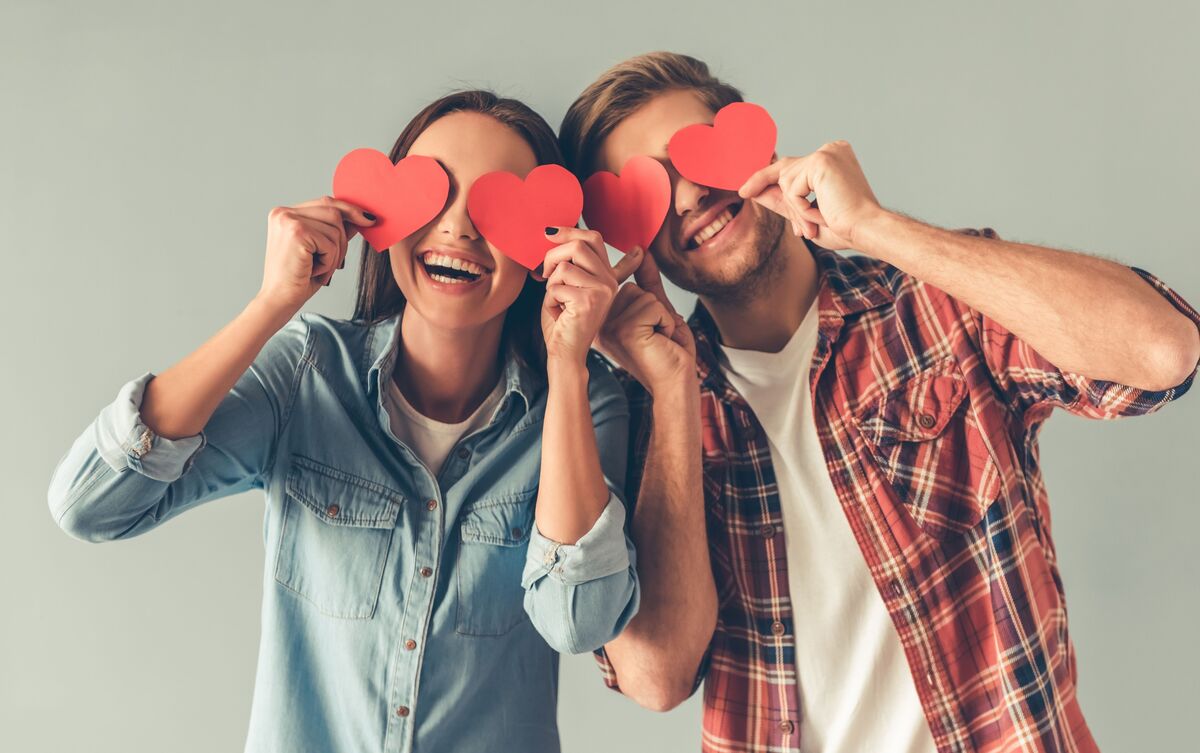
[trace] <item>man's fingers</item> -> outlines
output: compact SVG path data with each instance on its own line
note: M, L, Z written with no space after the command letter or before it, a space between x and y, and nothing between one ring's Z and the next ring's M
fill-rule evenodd
M642 261L634 273L634 278L638 286L650 293L671 311L675 311L668 297L663 284L661 274L652 254L644 252Z
M622 283L631 275L635 273L641 263L644 252L640 247L634 247L617 262L612 268L613 275L618 283Z
M755 197L768 187L777 183L784 165L783 161L776 161L752 174L737 192L744 199Z

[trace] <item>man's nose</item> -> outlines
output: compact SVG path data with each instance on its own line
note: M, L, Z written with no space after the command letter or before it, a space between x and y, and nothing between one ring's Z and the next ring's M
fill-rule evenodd
M689 212L697 210L708 196L710 190L679 176L675 186L675 212L681 216Z

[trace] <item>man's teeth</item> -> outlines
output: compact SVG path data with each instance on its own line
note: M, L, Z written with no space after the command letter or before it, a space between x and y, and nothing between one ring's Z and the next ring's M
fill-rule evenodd
M442 267L463 271L476 275L482 275L486 270L481 266L470 261L440 253L431 251L424 255L423 260L426 265Z
M693 242L698 246L702 244L719 232L729 222L733 219L733 214L729 209L725 209L718 217L713 220L710 224L703 228L693 236Z

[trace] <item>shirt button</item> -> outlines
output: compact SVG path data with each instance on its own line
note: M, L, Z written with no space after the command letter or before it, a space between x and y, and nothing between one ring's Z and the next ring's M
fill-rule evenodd
M892 580L890 583L890 588L891 592L895 597L899 598L903 596L904 592L903 588L901 584L898 580Z
M936 423L936 418L931 414L927 413L923 413L918 416L918 423L922 428L929 429L933 427Z
M411 651L415 649L417 645L416 641L412 639L406 640L404 645L405 649Z
M936 683L934 674L932 670L927 670L926 677L928 687L932 690L936 690Z
M436 499L430 499L426 501L426 506L428 510L432 511L436 509L438 504Z
M783 635L786 631L786 627L782 622L778 621L774 621L771 625L771 630L774 635L779 636Z
M396 709L396 715L400 717L407 717L410 713L410 709L406 706L401 706Z
M426 578L431 576L433 571L430 567L422 567L419 572L421 576Z
M520 538L523 533L523 529L519 527L514 527L511 531L513 538Z
M340 512L340 508L337 504L332 504L327 507L326 512L329 517L337 517Z
M767 524L760 527L759 534L764 538L772 538L775 534L776 530L774 525Z
M783 734L791 734L794 730L794 725L792 721L788 720L784 720L779 723L779 728Z

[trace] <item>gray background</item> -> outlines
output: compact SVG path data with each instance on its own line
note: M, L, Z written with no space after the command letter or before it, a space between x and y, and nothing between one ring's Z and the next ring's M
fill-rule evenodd
M801 154L837 137L852 142L881 202L928 221L951 227L989 225L1011 239L1090 251L1148 268L1200 303L1194 200L1200 171L1198 5L1180 2L960 3L872 3L870 8L801 3L491 3L463 5L289 2L269 9L225 1L92 3L4 0L0 12L0 212L6 280L0 302L4 333L3 523L0 529L0 746L3 751L240 751L248 716L259 628L262 498L253 493L211 504L138 540L103 547L76 542L55 528L45 506L46 482L57 459L125 379L172 364L234 316L259 287L268 208L325 194L337 158L355 146L386 148L417 108L454 86L487 85L526 99L556 126L570 99L608 65L634 53L666 48L698 55L773 113L781 127L781 153ZM1110 751L1191 749L1200 672L1193 536L1199 527L1195 434L1200 398L1190 396L1153 417L1100 424L1060 414L1043 432L1043 452L1078 658L1083 707L1101 745ZM559 714L566 751L672 751L698 748L699 700L663 716L643 711L602 687L589 657L565 660ZM308 308L347 317L352 307L353 269L351 265Z

